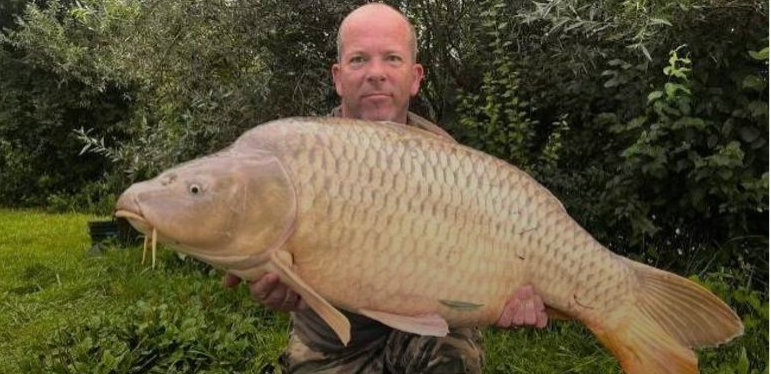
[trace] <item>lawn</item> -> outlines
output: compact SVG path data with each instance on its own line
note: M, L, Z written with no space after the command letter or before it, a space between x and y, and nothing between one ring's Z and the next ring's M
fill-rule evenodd
M90 243L86 227L87 220L96 218L80 214L50 214L27 210L0 210L0 353L0 373L137 373L141 372L176 373L278 373L277 358L286 342L288 319L286 315L269 312L253 303L243 287L234 292L220 287L221 273L189 259L183 259L168 251L160 251L157 269L141 264L140 246L128 248L113 245L102 255L88 255ZM504 332L485 329L486 373L620 373L617 364L585 329L576 323L555 322L542 332L529 329ZM767 313L763 324L729 346L704 351L701 355L703 373L768 373L768 358L759 359L753 352L768 346Z
M177 368L177 372L229 372L251 368L257 373L272 367L286 339L287 318L270 313L255 305L243 289L232 293L219 285L220 274L190 260L182 260L169 251L161 252L156 270L141 264L141 249L113 246L101 256L87 255L90 244L86 226L91 217L79 214L54 215L31 211L0 210L0 346L0 373L55 372L67 373L106 372L130 373L155 368L151 372Z

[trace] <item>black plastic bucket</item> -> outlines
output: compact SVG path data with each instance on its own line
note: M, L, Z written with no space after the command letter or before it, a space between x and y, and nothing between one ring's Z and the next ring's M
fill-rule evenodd
M95 221L88 221L88 228L92 246L111 239L116 241L120 244L126 246L133 245L141 242L141 233L134 229L125 218L116 218L118 219Z

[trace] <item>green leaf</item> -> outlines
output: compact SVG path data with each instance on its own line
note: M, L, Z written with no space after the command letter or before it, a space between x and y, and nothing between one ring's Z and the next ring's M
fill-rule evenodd
M87 17L91 15L93 11L89 9L83 8L77 7L79 8L74 8L69 11L70 15L75 19L81 23L86 23L87 19Z
M570 31L576 28L580 27L584 25L584 22L582 21L578 21L565 27L564 30L565 32Z
M619 85L620 83L620 82L617 76L615 76L609 80L605 82L604 87L607 88L611 88Z
M652 61L652 58L649 52L645 46L646 45L640 44L640 47L643 53L648 60L648 61Z
M639 128L643 125L649 120L646 116L641 116L635 118L629 122L626 128L627 130Z
M724 180L728 180L733 176L733 172L732 169L720 169L717 174L718 174L718 176Z
M764 101L753 101L748 104L748 108L754 117L760 117L768 115L768 103Z
M742 88L748 88L757 91L761 92L766 89L768 85L766 81L756 75L749 75L744 78L742 84Z
M649 103L662 97L663 93L663 92L659 90L651 92L648 96L648 103Z
M753 150L757 150L761 148L767 144L767 141L762 137L760 137L750 144L750 148Z
M661 24L666 25L671 27L673 26L669 21L665 19L655 18L651 18L650 21L651 21L651 25L659 25Z
M756 128L752 127L742 127L739 131L740 136L745 142L750 143L754 141L759 137L760 133Z
M111 350L107 349L103 353L101 361L105 368L113 370L117 365L117 361L115 357L110 351Z
M753 59L758 60L768 60L769 58L769 49L770 48L766 47L759 51L749 51L749 54Z
M703 129L707 126L703 119L694 117L684 117L678 120L677 120L673 127L674 129L681 128L690 128Z
M740 374L748 374L749 370L749 361L745 347L741 347L741 352L737 366L737 373Z
M665 89L667 96L668 97L673 98L671 97L677 96L676 95L678 91L682 91L690 95L691 91L685 86L681 84L668 82L670 83L665 83Z
M619 59L614 59L610 61L609 60L608 65L613 66L619 66L626 63L626 62Z

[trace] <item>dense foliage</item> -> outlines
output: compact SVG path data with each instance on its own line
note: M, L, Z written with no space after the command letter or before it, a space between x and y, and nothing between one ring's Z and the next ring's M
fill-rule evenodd
M277 358L287 340L286 316L257 307L249 297L238 298L222 289L218 278L212 274L208 277L192 272L188 263L186 276L174 277L173 271L164 271L164 279L154 287L153 296L145 296L126 308L101 310L70 326L54 331L47 340L38 344L32 353L20 360L19 365L24 373L131 373L162 370L167 373L224 373L242 372L246 369L255 373L276 372Z
M386 1L404 10L419 32L419 59L428 73L412 110L438 121L462 142L510 161L535 176L562 200L570 213L596 237L616 251L678 271L726 278L741 290L764 290L766 321L768 277L768 2L711 0L594 2L582 0ZM12 0L0 5L0 205L109 211L116 193L133 181L150 177L167 166L223 147L247 128L274 118L297 115L324 115L338 102L330 84L329 68L335 57L335 29L346 13L364 1L354 0L288 2L275 0L159 1L120 0L34 1Z

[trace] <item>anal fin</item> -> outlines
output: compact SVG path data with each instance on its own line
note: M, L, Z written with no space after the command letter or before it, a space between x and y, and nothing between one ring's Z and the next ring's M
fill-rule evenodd
M282 281L301 296L304 302L326 322L335 332L343 344L347 346L351 336L351 331L350 323L346 316L333 306L300 278L296 273L291 270L291 254L284 251L274 251L270 257L270 261L274 266Z
M372 310L362 309L358 313L375 320L395 329L420 335L429 336L436 336L441 337L446 336L449 332L449 328L446 320L437 314L426 314L414 316L407 316Z

